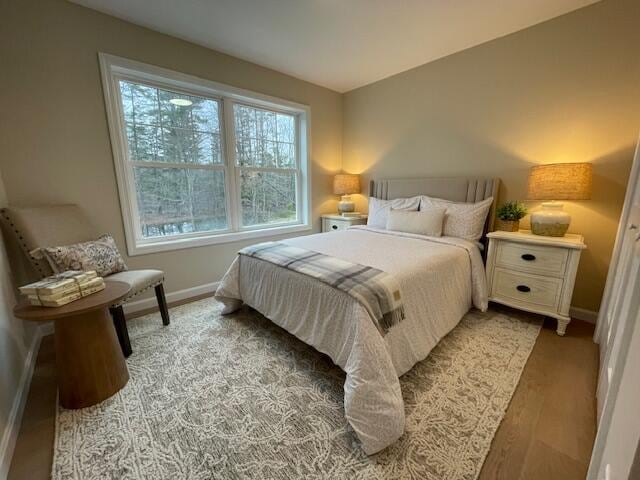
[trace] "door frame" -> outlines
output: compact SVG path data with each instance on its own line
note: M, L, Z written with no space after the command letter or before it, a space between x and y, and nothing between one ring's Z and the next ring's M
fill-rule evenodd
M609 304L614 292L612 291L614 286L622 242L621 240L629 225L627 225L632 207L637 181L640 176L640 137L636 148L628 183L623 206L617 231L616 240L612 254L603 296L601 304L594 334L594 341L599 344L603 344L604 336L608 333L604 329L606 325L606 317L609 306ZM601 361L604 359L601 354Z
M602 405L601 412L598 412L598 426L588 473L587 480L597 480L602 468L603 456L609 433L626 363L629 355L629 350L637 324L636 315L629 315L622 325L612 322L610 326L613 330L608 341L607 317L612 298L617 297L618 292L614 291L615 279L623 270L619 264L624 238L629 229L635 229L640 235L640 227L633 228L629 223L634 206L635 195L640 195L640 140L636 147L633 164L630 174L611 264L608 273L605 291L593 340L601 346L600 356L601 362L597 388L598 406ZM618 336L620 340L620 346L616 363L617 368L612 369L609 379L608 364L612 349Z

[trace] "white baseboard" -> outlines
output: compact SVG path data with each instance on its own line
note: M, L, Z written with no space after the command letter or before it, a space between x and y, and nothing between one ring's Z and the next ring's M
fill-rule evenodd
M166 293L166 299L168 303L179 301L205 294L215 292L220 282L213 282L173 292ZM129 302L124 305L124 310L125 314L135 313L146 309L156 307L157 303L156 296Z
M569 313L570 317L590 323L596 324L598 315L598 312L578 307L570 307L570 311Z
M45 336L54 334L54 322L52 321L50 322L41 324L39 328L41 333L42 338L43 337Z
M14 399L4 432L0 441L0 479L5 479L8 474L16 442L20 428L23 414L31 383L31 381L43 333L47 328L38 327L35 332L25 359L23 370Z

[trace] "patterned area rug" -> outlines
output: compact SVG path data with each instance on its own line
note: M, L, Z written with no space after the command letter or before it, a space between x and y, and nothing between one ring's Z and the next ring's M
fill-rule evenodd
M539 321L492 312L470 312L452 332L440 342L429 357L400 379L406 406L406 432L398 442L377 455L366 457L343 415L343 372L328 359L248 308L226 318L219 314L221 307L215 300L208 299L171 309L172 325L163 329L156 313L129 323L134 352L128 360L131 380L121 392L95 407L74 411L59 409L52 479L406 479L476 479L542 325Z

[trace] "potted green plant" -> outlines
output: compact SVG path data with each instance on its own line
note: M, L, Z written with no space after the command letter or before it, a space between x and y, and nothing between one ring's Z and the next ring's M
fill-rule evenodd
M510 231L514 232L519 230L519 221L528 213L525 205L516 201L511 201L503 204L497 208L496 215L498 219L496 225L497 230Z

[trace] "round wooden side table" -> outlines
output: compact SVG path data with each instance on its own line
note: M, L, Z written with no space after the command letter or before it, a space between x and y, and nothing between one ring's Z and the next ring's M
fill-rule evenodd
M14 309L15 316L22 319L38 322L54 321L57 376L60 404L66 409L77 409L94 405L112 396L125 386L129 378L129 374L121 348L118 342L114 326L108 308L129 293L130 287L127 283L113 281L105 281L105 289L99 292L60 307L40 307L27 304L19 304Z

